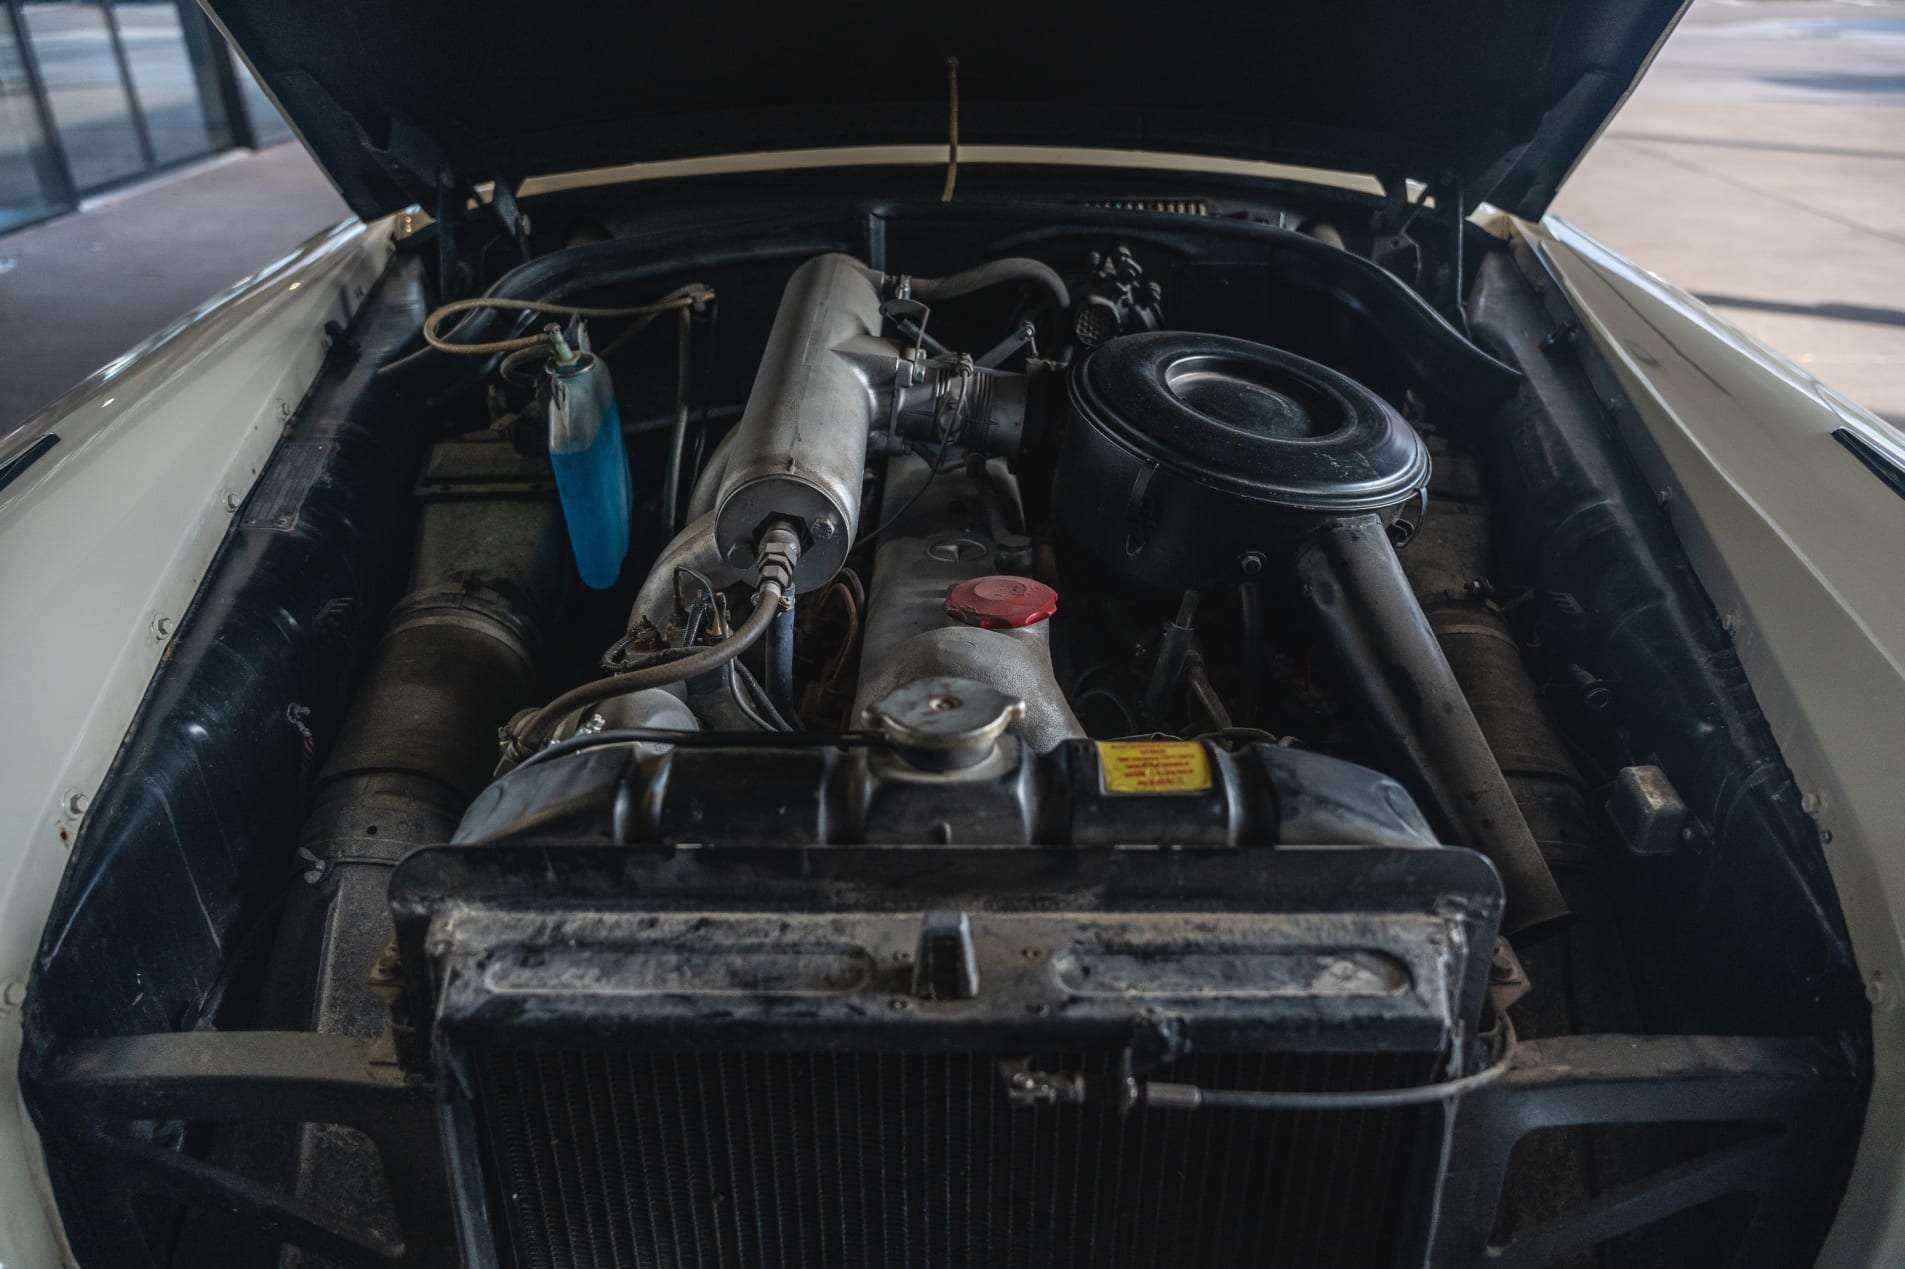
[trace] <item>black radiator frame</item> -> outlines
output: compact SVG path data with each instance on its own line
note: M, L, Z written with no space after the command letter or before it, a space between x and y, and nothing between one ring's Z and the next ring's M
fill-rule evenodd
M229 1219L249 1231L307 1250L345 1269L456 1269L459 1258L434 1085L407 1076L376 1044L347 1036L281 1031L233 1032L199 1031L57 1042L47 1053L35 1084L44 1150L64 1177L87 1180L87 1236L105 1263L117 1269L159 1269L138 1220L136 1204L145 1198L164 1198ZM344 1125L366 1134L379 1150L401 1237L397 1243L384 1242L348 1216L266 1184L239 1170L155 1143L145 1129L155 1121L189 1124L306 1123Z
M437 1088L409 1080L364 1042L299 1032L197 1032L61 1042L49 1054L38 1087L61 1110L62 1130L43 1137L48 1153L95 1180L99 1187L88 1207L95 1243L125 1269L154 1266L132 1214L133 1200L152 1193L203 1205L240 1224L323 1254L345 1269L429 1269L491 1265L487 1247L452 1225L452 1198L483 1186L473 1153L447 1161L438 1127ZM1816 1240L1835 1206L1815 1170L1856 1126L1858 1077L1848 1055L1811 1038L1586 1035L1526 1043L1505 1080L1460 1102L1447 1148L1454 1157L1435 1210L1434 1264L1532 1266L1551 1262L1720 1195L1745 1191L1762 1199L1730 1269L1784 1269L1794 1250ZM244 1176L130 1139L123 1130L160 1109L184 1121L332 1121L357 1126L377 1142L388 1178L405 1178L394 1197L403 1238L398 1248L369 1244L350 1222L306 1200L277 1193ZM1592 1201L1586 1208L1496 1248L1489 1243L1508 1159L1516 1143L1536 1128L1614 1123L1668 1123L1694 1121L1766 1123L1773 1133L1721 1149Z
M37 1075L47 1150L67 1174L93 1180L93 1242L128 1268L153 1264L132 1211L145 1194L184 1200L355 1269L496 1265L493 1231L483 1216L485 1178L477 1141L469 1090L451 1063L404 1070L389 1047L306 1032L204 1032L64 1041L49 1047ZM1856 1125L1858 1074L1850 1055L1816 1038L1585 1035L1523 1043L1502 1081L1462 1098L1436 1135L1439 1196L1416 1230L1425 1264L1534 1266L1562 1257L1722 1194L1745 1192L1761 1200L1732 1263L1738 1269L1789 1264L1794 1250L1813 1244L1833 1211L1819 1174ZM504 899L521 915L546 917L669 890L662 877L676 871L675 903L704 902L685 881L715 852L451 847L418 852L395 885L400 928L414 958L452 957L451 941L432 936L432 918ZM185 1122L333 1122L359 1128L375 1141L392 1187L402 1244L380 1244L340 1215L208 1161L153 1145L137 1127L158 1117ZM1549 1127L1693 1121L1753 1123L1763 1131L1596 1198L1583 1209L1494 1247L1489 1243L1511 1152L1527 1133ZM1151 893L1179 909L1199 892L1184 852L964 851L956 865L1009 890L1012 876L1048 887L1053 908L1075 903L1093 885L1115 893L1175 875ZM1262 849L1228 852L1240 867L1314 902L1328 873L1357 894L1364 911L1381 911L1384 889L1400 895L1405 878L1433 901L1437 883L1478 875L1465 851L1324 852ZM959 890L926 851L725 851L745 873L739 896L867 901L862 855L881 855L887 877L955 898ZM1491 950L1496 907L1445 907ZM1490 957L1469 958L1485 977ZM1238 890L1239 907L1262 899Z

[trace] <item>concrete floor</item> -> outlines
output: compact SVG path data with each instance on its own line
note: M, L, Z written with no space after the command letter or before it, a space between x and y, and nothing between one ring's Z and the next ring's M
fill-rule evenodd
M1905 425L1905 0L1814 0L1800 3L1699 0L1660 53L1647 76L1566 185L1553 210L1630 258L1711 304L1726 318L1867 409Z
M1707 300L1736 324L1876 413L1905 425L1905 0L1698 0L1641 85L1566 186L1554 209L1627 256ZM300 149L284 145L120 195L103 206L0 238L0 433L150 332L345 215L342 203Z
M331 186L299 145L287 144L253 154L231 155L114 196L80 212L0 238L0 435L148 335L350 214Z

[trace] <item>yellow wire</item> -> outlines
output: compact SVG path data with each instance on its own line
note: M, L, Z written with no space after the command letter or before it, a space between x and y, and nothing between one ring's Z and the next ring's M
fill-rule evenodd
M941 200L943 204L952 201L956 182L958 155L958 85L957 76L958 58L949 56L946 61L949 101L949 154L946 178Z

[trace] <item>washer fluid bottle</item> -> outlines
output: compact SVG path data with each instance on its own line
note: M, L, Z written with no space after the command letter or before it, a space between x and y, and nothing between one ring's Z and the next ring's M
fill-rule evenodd
M548 449L570 542L582 581L591 588L607 589L617 582L630 540L632 489L619 412L607 369L592 353L572 348L559 334L552 335L554 354L548 365L549 381L547 387Z

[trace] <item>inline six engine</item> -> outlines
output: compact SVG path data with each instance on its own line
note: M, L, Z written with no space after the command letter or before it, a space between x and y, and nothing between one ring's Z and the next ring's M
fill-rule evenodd
M553 1080L598 1118L620 1094L646 1101L670 1078L738 1080L730 1096L773 1098L776 1063L804 1072L829 1121L788 1130L787 1158L739 1158L676 1121L638 1131L685 1135L668 1187L715 1185L724 1169L749 1176L736 1199L762 1221L787 1221L766 1195L798 1170L800 1152L906 1156L905 1127L843 1080L943 1086L950 1106L924 1113L933 1134L979 1157L968 1171L904 1173L882 1219L913 1219L958 1247L985 1235L971 1217L1027 1146L1002 1145L1022 1126L1051 1145L1030 1147L1070 1201L1115 1211L1131 1200L1115 1172L1128 1165L1135 1187L1194 1171L1212 1189L1226 1184L1188 1142L1145 1146L1121 1119L1135 1108L1225 1106L1272 1132L1276 1110L1363 1108L1337 1081L1370 1075L1384 1090L1370 1101L1394 1137L1372 1166L1408 1180L1430 1111L1464 1081L1499 1071L1505 1039L1480 995L1502 918L1532 932L1567 909L1398 562L1431 478L1428 443L1378 395L1309 359L1231 337L1156 329L1106 337L1047 360L1033 346L1036 324L1022 319L986 351L962 352L930 336L935 317L984 290L1025 284L1044 307L1065 313L1067 286L1046 264L1010 257L938 280L885 274L836 254L794 270L765 345L747 408L719 444L683 505L684 524L641 585L611 669L506 727L501 777L474 799L452 839L472 859L486 851L655 848L695 862L684 895L657 900L656 878L638 882L614 929L579 896L538 898L535 916L492 904L470 920L445 914L470 899L463 885L398 877L400 923L449 932L415 951L417 998L437 1002L434 1044L472 1074L508 1199L504 1224L529 1264L610 1231L621 1199L642 1181L608 1176L604 1230L574 1230L533 1194L546 1192L549 1166L508 1143L536 1135ZM1371 755L1396 761L1450 836L1439 835L1402 781L1269 727L1270 713L1229 688L1266 649L1201 619L1203 595L1236 596L1246 614L1303 613L1347 671ZM1211 1231L1217 1246L1242 1238L1256 1257L1290 1235L1357 1255L1405 1237L1394 1221L1354 1234L1355 1204L1312 1227ZM734 893L781 871L775 847L833 848L803 867L833 897L789 891L770 917ZM607 1079L559 1067L580 1036L617 1035L643 1053L636 1071ZM1046 1158L1068 1117L1111 1115L1095 1148L1128 1161L1109 1171ZM1289 1082L1224 1070L1225 1055L1329 1054ZM717 1073L749 1045L771 1050L765 1082ZM798 673L803 651L831 635L822 682ZM880 1263L867 1231L848 1234L844 1263ZM844 630L809 623L800 612L835 602L849 615ZM1123 1235L1162 1256L1166 1230L1141 1222ZM672 1233L650 1230L664 1261L694 1259ZM872 470L880 516L863 516L862 473ZM1081 692L1085 656L1112 666ZM1134 631L1131 648L1103 652L1104 634ZM1106 731L1083 722L1093 708L1125 720ZM1045 894L1024 868L1057 868ZM1110 611L1094 633L1072 614ZM802 1201L827 1206L826 1179Z
M243 540L288 620L194 626L181 637L182 740L141 724L83 850L33 990L25 1085L67 1205L87 1205L104 1263L270 1264L286 1242L341 1266L1327 1266L1542 1263L1625 1238L1612 1264L1696 1263L1708 1224L1630 1232L1708 1201L1700 1166L1778 1127L1743 1177L1767 1248L1798 1245L1858 1085L1829 1042L1778 1030L1838 1017L1826 927L1790 921L1761 948L1757 995L1710 991L1724 910L1674 902L1690 885L1609 887L1617 861L1684 859L1725 838L1739 860L1748 812L1704 822L1653 757L1708 794L1765 749L1738 719L1689 740L1595 717L1619 691L1562 598L1622 631L1689 601L1640 535L1599 529L1556 557L1517 559L1505 517L1545 543L1617 504L1585 477L1601 452L1543 366L1531 294L1500 253L1475 271L1477 344L1334 230L1073 207L1056 218L879 207L847 242L826 199L803 220L680 230L674 256L637 237L565 244L422 321L417 265L402 262L306 411L292 533ZM141 895L93 869L97 859L175 860L175 831L124 809L142 787L188 809L239 699L270 727L296 723L296 752L243 754L249 802L200 817L207 843L296 834L281 858L260 847L188 856L212 940L147 929ZM1657 639L1624 673L1717 686L1715 658ZM415 522L397 602L368 584ZM1773 867L1738 894L1803 910ZM387 614L361 669L349 654L368 611ZM411 467L394 420L423 418ZM1768 783L1728 797L1773 816ZM252 1214L255 1239L207 1213Z

